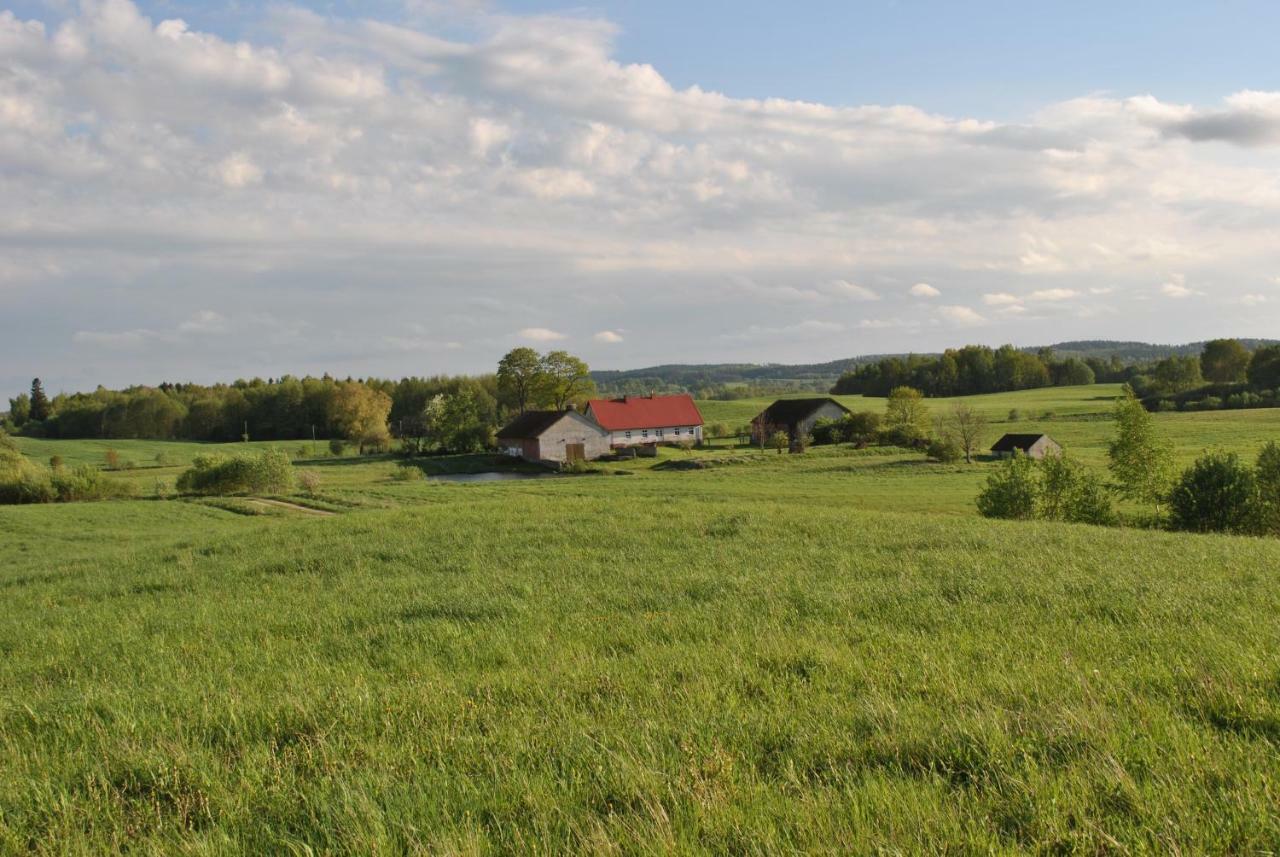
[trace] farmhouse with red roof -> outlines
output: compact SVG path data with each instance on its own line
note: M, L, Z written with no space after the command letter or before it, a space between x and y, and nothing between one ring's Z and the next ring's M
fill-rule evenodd
M691 396L681 394L666 396L628 396L612 399L592 399L589 403L585 413L610 434L610 445L616 447L658 443L701 442L703 419Z

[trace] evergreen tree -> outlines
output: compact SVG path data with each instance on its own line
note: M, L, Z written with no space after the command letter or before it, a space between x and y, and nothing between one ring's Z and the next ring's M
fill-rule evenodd
M35 377L32 382L30 396L29 419L34 421L43 422L51 416L51 408L50 403L43 389L40 379Z

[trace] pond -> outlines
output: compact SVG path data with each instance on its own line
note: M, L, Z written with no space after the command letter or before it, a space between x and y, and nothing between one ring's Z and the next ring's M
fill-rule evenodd
M495 471L490 472L445 474L432 475L428 477L429 481L460 482L471 483L550 478L558 476L559 474L547 472Z

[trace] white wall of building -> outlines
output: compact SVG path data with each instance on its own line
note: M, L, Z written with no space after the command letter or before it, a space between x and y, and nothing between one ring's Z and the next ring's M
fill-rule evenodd
M656 443L702 442L702 426L672 426L668 427L645 429L635 429L611 432L610 442L612 446L625 446Z

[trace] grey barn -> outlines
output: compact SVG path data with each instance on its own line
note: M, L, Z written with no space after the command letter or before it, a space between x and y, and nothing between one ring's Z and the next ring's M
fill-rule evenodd
M573 408L561 411L527 411L516 418L498 432L497 438L498 446L505 454L535 462L556 464L595 459L610 453L609 435L602 427Z
M1012 433L1003 435L992 447L991 452L998 458L1010 458L1018 451L1031 458L1042 459L1049 455L1060 455L1063 447L1046 434L1028 433L1020 434Z
M762 442L775 432L784 431L793 442L811 432L818 419L840 419L851 412L831 397L822 398L782 399L776 401L752 420L752 441Z

